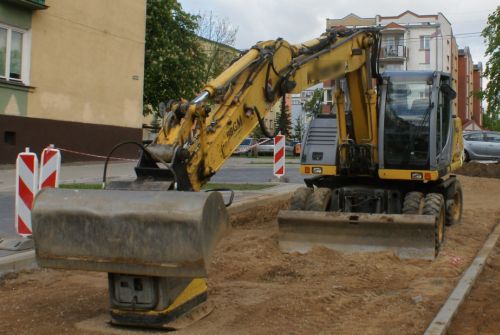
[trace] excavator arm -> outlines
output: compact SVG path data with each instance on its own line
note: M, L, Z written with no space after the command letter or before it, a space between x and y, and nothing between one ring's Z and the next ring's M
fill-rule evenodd
M375 51L379 35L375 29L357 30L328 31L320 37L298 45L292 45L282 39L258 43L242 56L220 75L205 86L200 94L192 102L169 102L168 111L164 116L162 127L154 143L147 148L157 159L171 163L176 173L178 189L198 191L221 167L243 140L258 125L265 127L262 120L276 102L287 93L298 93L309 87L325 80L346 77L348 84L353 116L356 120L354 126L355 142L373 148L370 160L376 163L377 157L376 91L372 87L375 68L372 61L376 59ZM344 111L339 111L340 133L340 142L347 144L349 139ZM341 107L344 93L338 92Z

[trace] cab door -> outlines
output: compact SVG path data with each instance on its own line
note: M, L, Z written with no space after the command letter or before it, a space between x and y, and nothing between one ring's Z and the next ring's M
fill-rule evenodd
M481 131L480 133L476 133L465 135L464 137L467 142L467 145L471 155L471 158L474 159L474 157L481 157L483 158L489 155L487 148L488 148L488 144L485 140L484 135Z

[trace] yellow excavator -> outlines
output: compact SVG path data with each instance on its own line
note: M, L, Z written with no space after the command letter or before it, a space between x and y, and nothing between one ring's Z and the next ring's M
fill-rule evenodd
M162 127L153 143L147 145L137 144L142 150L134 181L105 183L105 190L44 189L36 197L33 212L33 232L38 263L44 267L108 272L112 324L177 329L208 314L212 307L207 299L207 267L213 248L229 227L225 201L219 192L199 192L257 125L270 137L262 118L287 93L296 93L325 80L336 79L335 114L314 117L304 138L300 170L312 177L292 196L290 208L279 213L280 246L283 251L305 252L317 244L349 252L392 249L402 257L434 258L443 240L445 223L453 224L461 219L462 197L459 181L448 173L461 165L462 149L460 120L453 115L451 102L455 94L450 85L450 75L438 72L378 73L377 62L380 42L378 29L331 29L318 38L294 46L282 39L260 42L246 52L219 76L207 84L194 100L170 102L163 106Z

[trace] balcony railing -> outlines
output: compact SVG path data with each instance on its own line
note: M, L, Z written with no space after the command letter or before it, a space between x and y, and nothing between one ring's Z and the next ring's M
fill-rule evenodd
M407 56L407 50L406 46L400 45L391 45L389 46L385 46L381 48L380 53L380 59L399 59L404 60Z
M35 10L38 9L46 9L47 7L45 4L45 0L4 0L11 3L13 3L12 4Z

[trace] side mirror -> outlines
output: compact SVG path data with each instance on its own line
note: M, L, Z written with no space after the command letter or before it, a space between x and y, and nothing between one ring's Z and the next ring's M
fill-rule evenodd
M440 86L440 90L451 100L455 99L457 95L455 91L451 88L451 86L446 83L445 83Z

